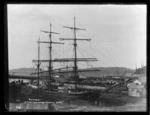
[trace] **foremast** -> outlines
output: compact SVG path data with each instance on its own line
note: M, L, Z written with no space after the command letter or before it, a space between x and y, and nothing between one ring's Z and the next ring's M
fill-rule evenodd
M57 42L53 42L52 39L52 34L60 34L56 32L53 32L52 29L52 25L50 22L50 31L45 31L41 30L41 32L48 33L49 33L49 42L47 41L39 41L39 43L48 43L49 45L49 58L48 62L49 60L49 65L48 69L49 73L49 84L48 87L49 85L48 89L51 90L51 85L52 71L52 67L53 69L52 64L52 44L62 44L64 43ZM33 59L33 61L34 61L34 60Z

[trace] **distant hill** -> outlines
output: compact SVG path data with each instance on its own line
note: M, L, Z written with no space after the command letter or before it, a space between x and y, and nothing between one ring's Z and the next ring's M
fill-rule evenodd
M91 68L94 69L98 69L101 71L93 71L79 72L80 77L81 76L92 77L98 77L110 75L115 76L120 76L125 74L126 73L132 72L132 74L135 70L123 67L99 67L95 68ZM34 73L38 71L34 68L20 68L18 69L13 69L9 71L10 74L19 75L31 75L29 74ZM66 73L63 75L71 76L71 73L66 74ZM85 70L87 69L83 69L81 70Z
M38 71L34 68L17 68L19 69L15 69L9 70L9 74L20 75L30 75L30 74L35 72Z
M91 76L95 77L108 76L121 76L127 73L133 73L135 70L123 67L98 67L100 68L96 68L94 69L98 69L101 71L93 72L95 71L91 72L86 72L83 74L87 74L88 77L93 77Z

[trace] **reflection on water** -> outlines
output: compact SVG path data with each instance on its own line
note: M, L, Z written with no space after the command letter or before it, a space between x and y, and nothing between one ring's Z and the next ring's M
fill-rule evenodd
M10 107L11 105L10 110L17 110L12 106L16 106L18 109L18 105L14 105L17 103L19 104L22 103L22 107L23 106L29 109L33 109L35 107L41 109L47 106L48 110L51 111L52 111L53 108L53 111L146 111L146 98L141 99L134 103L127 102L126 100L124 101L118 101L110 99L102 98L98 101L94 100L96 99L87 100L89 101L81 100L67 100L53 101L54 100L49 101L49 99L45 98L43 100L35 98L30 98L24 102L22 102L19 100L18 100L12 104L11 102ZM30 106L27 107L27 104L30 103ZM36 107L36 104L40 104L38 105Z
M70 100L69 102L67 101L52 102L46 101L42 102L40 101L36 101L39 99L34 100L30 99L31 100L23 103L20 102L16 103L10 103L10 111L18 111L19 109L23 111L27 111L24 109L36 110L34 111L38 110L49 111L65 111L65 112L69 111L73 112L71 111L146 111L146 99L141 100L139 103L133 103L135 104L129 103L120 103L120 102L104 100L104 99L99 102L99 104L95 103L97 102L92 102L81 100Z
M91 102L80 100L75 100L70 102L70 104L65 103L61 104L57 104L56 109L57 107L59 108L58 111L146 111L146 99L141 100L140 102L136 103L127 103L112 101L103 100L103 101L101 100L99 104L95 103L96 102Z

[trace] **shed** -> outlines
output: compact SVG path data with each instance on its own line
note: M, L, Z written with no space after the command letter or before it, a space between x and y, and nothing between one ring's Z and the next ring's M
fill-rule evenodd
M129 96L140 97L143 95L144 91L144 85L139 84L135 83L132 83L128 85L128 92Z

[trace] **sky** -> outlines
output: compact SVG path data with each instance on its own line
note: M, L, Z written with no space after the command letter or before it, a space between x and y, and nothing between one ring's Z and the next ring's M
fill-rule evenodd
M121 67L125 67L133 69L137 67L141 67L141 64L147 65L146 64L146 18L147 14L146 5L114 5L108 4L104 5L64 5L66 4L61 5L47 4L43 5L31 4L8 4L7 8L8 20L8 59L9 69L22 68L31 68L36 66L32 61L33 59L37 59L37 41L39 38L43 41L48 41L49 39L48 35L39 31L44 30L49 31L49 26L51 22L53 31L60 33L59 35L53 35L52 38L53 41L62 42L66 43L63 45L53 45L53 58L69 57L73 56L73 48L71 41L60 41L59 38L73 38L73 31L68 29L63 28L63 26L73 26L73 19L75 15L76 21L76 25L77 27L86 29L86 31L77 31L77 38L89 38L92 40L90 42L84 41L78 41L77 52L78 57L96 57L99 61L94 63L91 67L97 66L98 67L115 67L113 66ZM42 59L48 59L48 44L41 44L40 57ZM82 62L81 65L85 65Z

